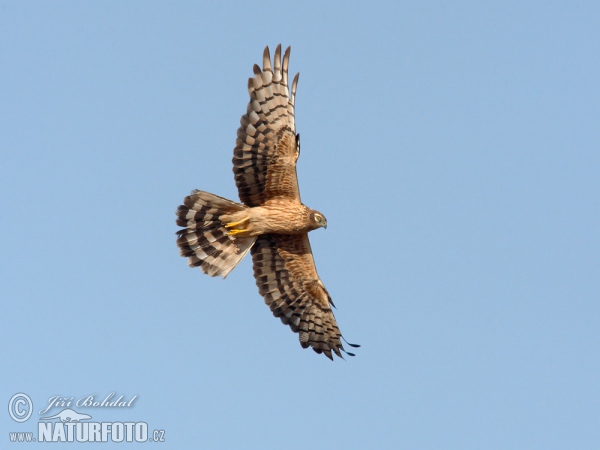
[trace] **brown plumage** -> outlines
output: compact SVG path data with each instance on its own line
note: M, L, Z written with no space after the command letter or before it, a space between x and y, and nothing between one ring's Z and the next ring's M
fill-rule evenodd
M332 352L341 357L344 350L339 329L331 308L332 301L316 270L308 237L308 232L327 225L324 215L301 204L296 172L296 164L300 151L300 141L295 129L294 106L298 75L293 78L291 96L288 87L289 46L282 58L280 44L276 50L272 66L268 47L264 50L262 71L258 65L254 65L254 76L247 82L250 99L246 113L242 116L233 156L233 170L241 204L201 191L194 191L177 210L179 230L177 242L182 256L187 257L190 267L198 267L210 276L227 276L250 249L254 265L254 274L259 291L275 316L299 334L300 344L332 359Z

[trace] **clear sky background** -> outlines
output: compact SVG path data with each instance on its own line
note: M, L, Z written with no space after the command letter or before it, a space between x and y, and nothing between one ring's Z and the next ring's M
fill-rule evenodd
M133 444L173 449L385 449L593 449L600 441L600 4L596 2L326 2L239 2L71 1L51 2L0 1L0 181L1 315L0 448L42 448L40 444L9 444L8 431L36 431L41 409L51 396L138 395L132 408L121 410L74 408L101 421L134 420L166 431L164 444ZM256 290L249 257L223 282L189 268L175 246L175 209L193 188L238 200L230 164L237 128L248 101L247 81L265 46L292 46L290 73L300 72L296 116L303 143L298 172L303 202L327 215L329 228L310 233L318 271L337 305L336 318L347 340L362 344L355 357L333 362L299 346L298 337L273 317ZM10 420L6 407L13 393L26 392L34 402L33 418L22 424ZM98 448L121 448L126 444L101 444Z

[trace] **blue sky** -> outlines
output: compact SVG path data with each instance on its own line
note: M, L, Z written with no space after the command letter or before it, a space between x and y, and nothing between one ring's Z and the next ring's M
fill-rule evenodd
M7 405L15 393L27 393L35 406L31 420L18 424L5 412L0 415L0 447L41 448L39 444L9 444L9 432L33 432L50 397L137 396L131 408L74 408L101 421L142 421L166 433L161 448L336 449L391 448L428 449L595 449L600 439L600 326L600 181L600 5L596 2L447 2L331 3L231 2L218 5L195 2L52 2L4 1L0 3L0 94L2 314L0 401ZM247 81L265 46L292 45L290 72L301 72L295 112L303 147L298 169L303 202L327 215L328 228L310 233L318 271L336 304L339 327L350 342L362 343L356 357L333 362L299 346L297 337L272 316L256 289L248 257L223 282L188 268L175 246L175 209L193 188L238 200L230 164L239 120L247 105ZM105 443L102 448L119 448L127 444ZM53 444L71 448L82 444Z

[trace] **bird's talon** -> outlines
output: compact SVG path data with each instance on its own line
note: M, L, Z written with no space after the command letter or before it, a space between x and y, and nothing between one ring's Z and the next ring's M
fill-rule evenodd
M248 221L249 219L249 217L247 217L237 222L232 222L225 224L225 227L228 228L232 228L242 224Z

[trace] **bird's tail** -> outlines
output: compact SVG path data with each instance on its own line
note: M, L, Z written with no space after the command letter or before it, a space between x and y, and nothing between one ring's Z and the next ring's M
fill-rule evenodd
M203 191L195 190L184 199L184 204L179 206L176 212L177 216L177 225L185 227L177 232L177 244L180 249L181 256L188 258L188 266L193 267L200 267L203 272L211 276L221 276L225 278L243 258L255 242L256 237L233 237L220 219L221 216L234 214L248 209L246 206Z

